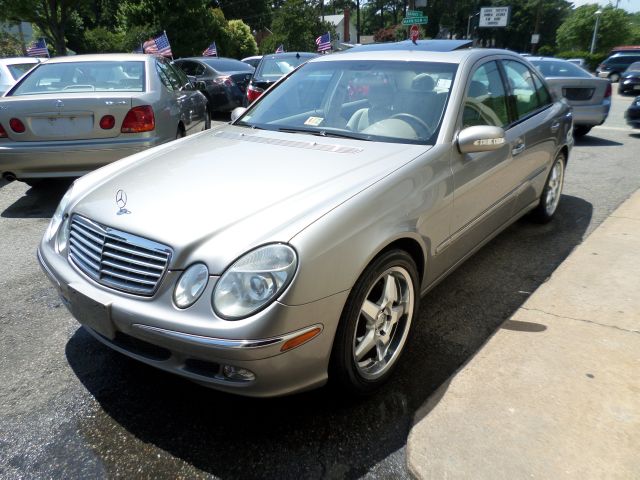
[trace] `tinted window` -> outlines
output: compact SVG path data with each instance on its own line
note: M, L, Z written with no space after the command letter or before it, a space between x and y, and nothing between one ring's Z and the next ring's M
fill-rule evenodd
M630 71L640 71L640 62L635 62L629 66L628 69Z
M31 63L26 63L24 64L12 64L6 65L9 71L15 80L17 80L29 70L37 64Z
M168 67L165 63L161 61L156 61L156 68L160 79L163 84L168 90L172 91L175 89L174 85L171 81L169 76L167 73Z
M503 62L507 78L510 88L510 98L518 119L520 119L543 106L539 103L535 85L533 78L534 76L527 66L517 61L505 60Z
M531 60L531 62L544 77L574 77L589 78L593 76L590 73L576 65L567 61L553 61L547 60L541 61Z
M237 60L231 59L220 59L212 58L210 59L203 59L202 61L210 66L215 70L219 72L229 72L233 71L248 72L253 72L253 67L243 62Z
M177 73L171 66L164 62L159 60L157 64L160 69L164 74L170 83L172 90L179 90L183 85Z
M540 104L543 106L553 103L553 100L549 92L544 84L538 77L534 75L533 77L536 90Z
M180 85L179 89L189 89L191 88L191 84L185 73L178 67L176 65L170 64L169 63L169 68L174 72L178 79Z
M136 61L96 61L92 62L79 62L47 63L41 64L29 74L11 94L15 96L38 94L54 94L64 92L90 91L95 92L140 92L144 91L145 80L144 71L144 62Z
M473 75L466 94L463 112L463 128L478 125L490 125L504 127L509 123L505 89L496 62L488 62L477 69Z

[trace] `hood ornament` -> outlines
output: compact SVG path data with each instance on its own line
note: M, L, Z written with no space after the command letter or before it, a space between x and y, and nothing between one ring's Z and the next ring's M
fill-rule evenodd
M128 214L132 213L124 207L127 205L127 195L125 191L121 189L116 192L115 200L119 210L116 215Z

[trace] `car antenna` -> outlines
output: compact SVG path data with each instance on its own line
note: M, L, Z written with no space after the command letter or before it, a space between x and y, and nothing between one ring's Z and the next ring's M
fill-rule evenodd
M299 52L296 53L296 58L299 59L300 57Z

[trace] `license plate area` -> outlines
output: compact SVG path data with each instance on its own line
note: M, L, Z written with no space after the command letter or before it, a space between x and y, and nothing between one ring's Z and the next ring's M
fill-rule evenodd
M67 306L71 313L80 323L89 327L107 338L112 339L115 337L115 329L111 317L110 305L99 302L89 297L75 288L70 284L67 291L68 301Z

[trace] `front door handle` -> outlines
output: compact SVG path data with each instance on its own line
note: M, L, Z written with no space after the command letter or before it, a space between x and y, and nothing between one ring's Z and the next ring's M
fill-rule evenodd
M560 126L560 122L558 121L554 121L551 125L550 129L552 133L553 133L557 132Z
M516 145L516 146L512 148L512 155L515 156L521 153L525 150L525 143L523 142L521 142Z

